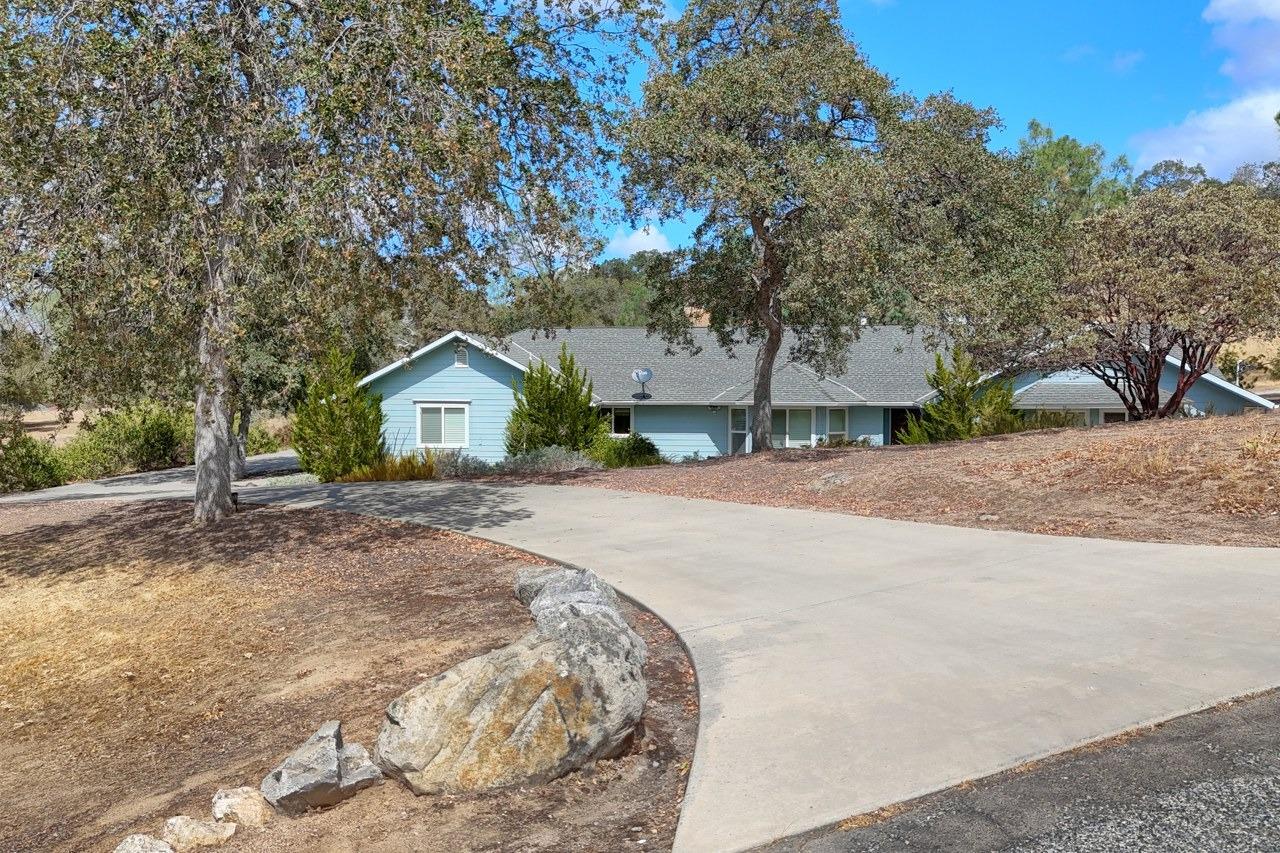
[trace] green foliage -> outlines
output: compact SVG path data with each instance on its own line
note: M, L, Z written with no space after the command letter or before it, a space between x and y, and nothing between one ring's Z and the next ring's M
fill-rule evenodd
M15 417L39 404L49 402L50 395L47 380L47 354L41 341L34 333L22 327L0 324L0 417Z
M1227 379L1247 389L1255 386L1257 378L1250 374L1257 366L1236 350L1228 347L1223 349L1219 356L1217 364L1220 371Z
M865 317L911 316L926 295L940 317L964 316L955 310L959 294L981 291L966 308L1008 305L1016 313L1019 300L990 298L996 285L1010 294L1034 291L1019 251L1038 215L1028 170L1020 161L991 152L986 143L999 117L943 93L916 100L870 64L844 30L836 3L827 0L690 0L679 19L664 24L641 100L624 127L625 202L633 216L675 217L703 211L692 247L665 256L650 268L654 328L674 343L693 348L685 307L704 309L722 347L745 341L761 344L755 366L753 441L766 449L772 420L757 416L771 396L772 372L786 332L791 332L791 356L824 374L842 371L846 349ZM1045 287L1052 277L1040 275L1034 286Z
M435 457L431 449L425 449L420 451L401 456L386 455L370 465L365 465L336 478L336 482L403 481L420 480L435 480L439 475Z
M518 281L511 304L499 307L499 324L504 331L535 328L603 326L645 326L650 321L649 304L654 294L648 281L647 266L659 253L644 251L625 259L611 259L594 265L588 269L567 271L551 285Z
M58 454L49 442L39 440L25 434L19 421L14 420L6 423L0 436L0 493L36 490L61 485L66 481L66 470Z
M1189 165L1179 160L1163 160L1144 171L1134 182L1134 193L1152 192L1161 188L1179 192L1187 190L1209 179L1206 170L1199 164Z
M588 456L607 468L637 467L660 464L664 461L656 446L650 439L633 431L625 437L616 437L605 433L598 436L587 452Z
M927 383L937 392L937 397L924 405L920 414L909 414L907 425L898 433L897 439L904 444L923 444L967 439L979 436L1012 433L1025 428L1023 417L1013 408L1013 392L1011 384L1006 381L985 379L970 356L962 350L953 352L953 367L948 367L941 353L936 354L935 369L926 374Z
M159 470L191 464L194 458L194 416L188 408L170 406L154 401L145 401L123 408L105 412L92 419L87 418L74 438L58 451L68 479L76 480L93 479L129 472Z
M853 448L868 448L872 446L870 439L863 437L855 439L851 439L847 437L834 439L827 437L822 437L817 442L816 447L821 448L836 449Z
M518 475L556 473L587 469L599 469L600 464L583 453L556 446L533 450L516 456L508 457L491 469L494 473Z
M302 470L312 472L323 482L331 482L358 469L375 465L385 457L386 453L382 432L381 398L358 386L359 376L354 367L354 356L336 348L330 350L310 380L305 400L298 406L294 419L293 440Z
M1023 413L1024 423L1024 429L1031 430L1073 428L1087 426L1080 413L1069 411L1036 410Z
M574 358L563 343L558 358L558 369L553 372L545 362L540 362L525 373L522 388L513 387L515 402L506 426L505 449L510 456L517 456L538 449L556 446L575 451L585 451L607 427L599 412L592 404L592 385L584 370L579 369Z
M1132 174L1128 161L1122 156L1107 164L1105 149L1098 143L1086 145L1071 136L1057 136L1051 128L1033 119L1028 126L1027 135L1019 142L1020 154L1029 160L1042 185L1042 196L1045 204L1064 220L1078 220L1097 212L1123 205L1129 197Z

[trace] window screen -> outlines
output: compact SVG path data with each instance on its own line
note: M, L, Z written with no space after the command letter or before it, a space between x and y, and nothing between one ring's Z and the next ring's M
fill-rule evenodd
M465 406L435 405L424 405L419 408L419 438L421 446L432 447L464 447L468 445L467 424L467 411Z

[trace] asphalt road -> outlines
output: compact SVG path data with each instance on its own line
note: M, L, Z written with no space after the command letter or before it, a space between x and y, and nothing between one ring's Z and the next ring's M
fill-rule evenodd
M760 853L884 853L902 851L937 853L1120 853L1272 853L1280 849L1280 691L1184 717L1121 740L1071 752L906 804L903 811L867 826L835 825L759 849Z

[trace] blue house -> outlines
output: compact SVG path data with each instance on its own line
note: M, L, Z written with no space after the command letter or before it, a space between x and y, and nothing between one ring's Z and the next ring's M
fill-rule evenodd
M707 329L693 329L697 354L669 353L665 342L640 328L611 327L557 330L552 338L525 332L495 343L456 330L360 380L381 396L389 450L402 455L422 448L453 449L492 462L504 458L504 429L526 369L541 360L555 368L561 344L566 345L594 383L594 402L606 415L615 435L636 431L652 439L662 454L672 459L751 452L750 413L755 346L743 344L728 354ZM825 377L788 358L785 343L773 375L773 444L777 447L810 447L823 439L864 439L875 445L890 443L908 415L934 396L924 377L934 367L934 354L920 335L898 326L866 326L847 352L846 369L841 376ZM1022 409L1074 412L1083 426L1126 420L1127 414L1117 395L1088 373L1071 370L1048 374L1026 373L1014 378L1015 405ZM1233 414L1249 409L1271 409L1276 405L1212 373L1195 382L1184 402L1188 414ZM638 367L653 371L643 396L631 375ZM1174 360L1165 371L1165 387L1175 387L1178 365Z

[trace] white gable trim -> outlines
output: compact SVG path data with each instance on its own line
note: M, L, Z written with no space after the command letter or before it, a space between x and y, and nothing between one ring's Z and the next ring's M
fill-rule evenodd
M1207 371L1198 378L1234 393L1253 404L1267 410L1276 409L1276 404L1232 382L1221 378ZM1181 369L1181 361L1171 354L1166 357L1166 361L1176 369Z
M522 372L526 371L526 367L503 353L494 349L471 335L456 330L446 334L417 350L408 356L400 359L364 377L358 382L358 386L362 386L378 379L399 368L409 364L429 352L443 345L456 340L461 340L487 354L498 359Z

